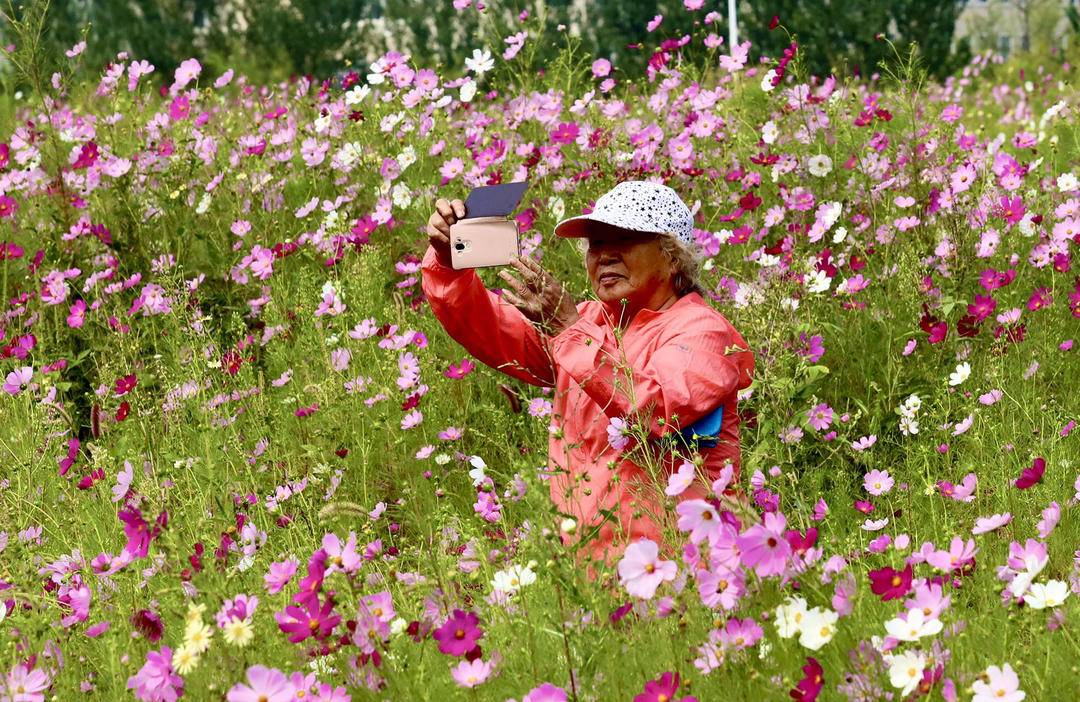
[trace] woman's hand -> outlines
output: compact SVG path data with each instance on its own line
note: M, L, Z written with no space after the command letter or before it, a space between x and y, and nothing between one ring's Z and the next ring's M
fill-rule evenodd
M429 243L436 251L438 261L446 267L452 267L452 261L450 247L450 226L455 223L465 215L465 206L463 201L459 199L449 201L444 198L438 198L435 203L436 211L429 217L427 228Z
M575 302L558 281L545 270L535 261L516 256L510 261L524 282L520 281L507 269L500 270L499 275L512 289L502 291L504 298L520 310L530 320L541 325L548 336L554 336L575 322L579 317Z

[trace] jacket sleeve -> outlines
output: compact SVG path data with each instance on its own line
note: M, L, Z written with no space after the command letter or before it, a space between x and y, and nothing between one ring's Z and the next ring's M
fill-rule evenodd
M560 370L567 372L611 419L637 415L646 420L651 438L658 438L670 431L677 431L688 426L713 410L723 401L751 382L744 363L737 362L733 355L740 352L736 340L719 328L693 328L678 332L661 344L639 367L629 368L610 328L582 318L552 338L553 357Z
M422 262L422 288L436 317L450 336L460 344L473 356L488 366L532 385L553 387L555 382L554 369L546 341L522 312L486 288L473 269L456 270L439 263L434 247L429 246Z

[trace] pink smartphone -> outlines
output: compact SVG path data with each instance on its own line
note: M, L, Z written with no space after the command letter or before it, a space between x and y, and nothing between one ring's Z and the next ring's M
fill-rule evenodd
M457 270L484 267L508 265L513 257L519 254L519 233L517 221L497 216L461 219L450 226L450 243L452 267Z

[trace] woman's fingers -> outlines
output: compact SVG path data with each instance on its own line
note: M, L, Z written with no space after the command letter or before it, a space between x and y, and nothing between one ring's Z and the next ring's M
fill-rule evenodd
M498 274L518 295L527 296L529 293L524 284L512 275L508 270L501 269Z

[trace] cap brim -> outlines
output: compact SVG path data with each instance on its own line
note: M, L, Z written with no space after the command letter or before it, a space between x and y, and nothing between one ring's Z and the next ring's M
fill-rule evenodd
M658 232L638 230L622 227L592 218L588 215L582 215L564 220L557 224L554 231L557 236L568 238L584 238L597 233L626 232L640 234L654 234Z

